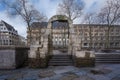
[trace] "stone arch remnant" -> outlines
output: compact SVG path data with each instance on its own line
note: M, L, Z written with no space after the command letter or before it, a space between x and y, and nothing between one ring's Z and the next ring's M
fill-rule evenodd
M47 66L47 63L49 62L47 62L50 55L52 54L52 50L53 50L51 45L53 44L49 42L52 42L52 22L55 21L59 20L62 21L67 21L69 25L69 34L68 43L69 41L68 46L68 54L70 55L74 55L74 54L77 49L77 47L80 47L77 42L76 40L77 36L75 34L73 26L72 20L70 20L67 16L63 15L56 15L52 17L51 17L48 22L48 24L46 30L46 32L40 37L44 40L41 41L42 44L37 44L30 46L30 52L29 56L30 60L30 65L33 66L37 66L37 68L39 64L39 67L43 67ZM36 59L36 52L40 54L39 57L41 59ZM39 51L35 51L38 49L39 47ZM39 61L36 61L37 60Z
M51 40L52 40L52 22L54 21L58 21L56 20L61 21L67 21L69 25L69 29L68 27L69 31L69 39L68 50L68 54L71 54L72 52L73 46L75 45L73 45L75 41L74 40L76 36L75 36L73 27L72 20L70 20L67 16L63 15L56 15L54 16L49 19L47 29L47 33L45 34L49 35ZM52 54L52 45L51 47L52 43L51 42L49 46L48 44L49 54ZM48 43L50 42L45 42Z

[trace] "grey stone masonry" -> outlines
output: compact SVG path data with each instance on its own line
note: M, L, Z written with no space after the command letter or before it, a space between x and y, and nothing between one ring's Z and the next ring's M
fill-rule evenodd
M28 50L28 48L23 47L25 48L19 47L20 48L16 47L5 47L7 48L3 47L5 48L0 48L0 69L14 69L18 67L23 65L25 60L27 60Z

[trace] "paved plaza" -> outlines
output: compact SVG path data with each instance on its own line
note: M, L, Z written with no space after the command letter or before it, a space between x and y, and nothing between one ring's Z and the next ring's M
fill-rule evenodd
M12 70L0 70L0 80L120 80L120 64L96 64L96 66L94 67L79 68L72 66L49 66L48 68L40 69L35 69L23 68Z

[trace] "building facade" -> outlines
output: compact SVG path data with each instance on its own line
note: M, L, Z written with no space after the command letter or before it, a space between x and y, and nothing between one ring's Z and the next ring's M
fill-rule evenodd
M108 28L107 25L91 24L90 25L86 24L73 24L74 28L73 27L76 37L77 35L76 41L80 41L81 48L90 49L88 48L97 49L102 49L106 48L106 44L108 40L107 34L108 30L107 32ZM64 47L68 47L67 46L69 42L69 28L67 24L63 22L64 23L60 23L56 22L56 23L51 26L53 26L52 29L52 33L53 37L52 40L53 44L52 42L54 48ZM46 32L47 26L47 22L43 22L39 23L39 22L37 23L33 23L31 27L31 42L32 42L31 44L34 44L35 42L39 42L41 40L43 39L40 39L40 35L44 34L45 30ZM120 25L114 25L110 28L109 37L109 48L120 48ZM27 36L27 40L29 45L30 45L30 35L29 37L30 33L28 30ZM41 32L42 30L42 34Z
M25 45L23 39L24 38L19 35L18 34L17 30L14 29L14 27L4 21L1 20L0 23L0 46L8 46L17 45L15 46L19 45L17 46L24 45Z
M74 29L76 33L81 40L82 49L83 48L90 48L90 45L92 49L102 49L106 48L107 42L109 41L109 47L107 48L120 48L120 25L115 25L111 26L109 33L109 40L108 39L108 29L107 25L92 24L91 25L83 24L76 24L75 26L74 24Z

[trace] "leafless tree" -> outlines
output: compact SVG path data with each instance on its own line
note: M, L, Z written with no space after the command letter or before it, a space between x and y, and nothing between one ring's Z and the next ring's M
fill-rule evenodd
M112 25L116 24L120 19L120 0L108 0L105 6L103 7L98 15L98 18L101 24L107 24L108 29L107 27L106 37L107 35L106 42L106 48L109 48L109 36L110 30Z
M87 25L88 23L89 29L89 36L90 42L89 45L91 50L92 48L92 42L93 44L92 37L92 28L91 24L95 24L96 20L95 16L96 18L96 14L94 13L87 13L84 18L84 21Z
M33 5L29 3L29 0L19 0L11 1L11 2L8 0L1 0L2 2L2 4L3 2L5 6L6 5L9 12L9 14L13 16L14 15L20 15L21 17L25 22L28 28L30 34L29 39L30 37L30 43L31 41L31 30L30 26L32 22L37 21L42 21L46 20L46 16L45 15L41 13L33 7Z
M82 13L82 11L84 7L83 3L78 1L79 0L62 0L62 4L61 2L58 6L58 10L57 13L60 14L66 15L68 17L73 21L74 19L75 21L75 19L80 17Z

